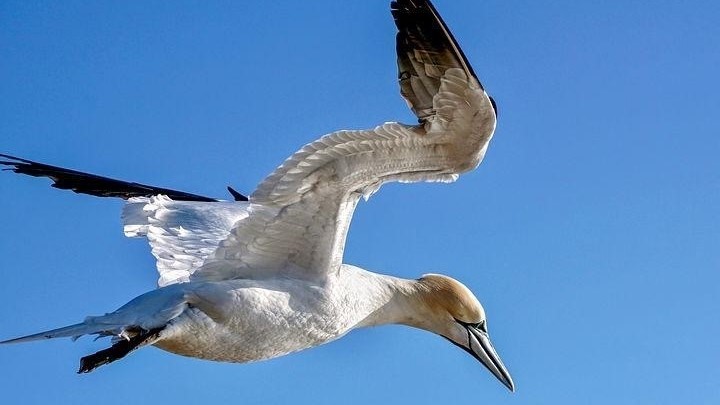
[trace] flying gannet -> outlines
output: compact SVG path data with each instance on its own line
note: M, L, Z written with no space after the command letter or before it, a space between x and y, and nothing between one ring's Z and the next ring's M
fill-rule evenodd
M401 93L420 122L416 126L392 122L366 130L339 130L304 146L261 182L249 198L229 188L235 201L224 201L168 189L120 181L1 154L1 164L18 173L53 179L55 187L98 196L120 197L128 200L123 210L124 233L130 237L146 237L157 260L158 288L137 297L118 309L102 316L89 316L81 323L1 342L8 343L87 335L112 336L112 347L82 358L79 373L85 373L121 358L139 347L150 345L181 355L225 362L245 362L267 359L309 348L337 339L355 328L386 324L403 324L436 333L475 357L510 390L515 389L512 379L489 340L485 310L467 287L447 275L427 274L413 281L375 273L342 262L346 236L355 206L362 196L368 197L386 182L450 182L481 163L496 126L496 106L484 89L455 39L429 0L398 0L390 3L397 30L398 75Z

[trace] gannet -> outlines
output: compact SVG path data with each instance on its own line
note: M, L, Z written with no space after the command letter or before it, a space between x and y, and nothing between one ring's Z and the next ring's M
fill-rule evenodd
M490 341L485 310L470 290L452 277L430 273L413 280L392 277L342 263L345 240L354 209L361 196L367 198L386 182L451 182L481 163L496 126L496 105L487 94L453 36L429 0L398 0L390 3L397 30L398 77L401 93L420 122L416 125L389 122L367 130L343 130L329 134L302 147L260 183L249 198L229 188L235 201L224 201L168 189L121 181L4 155L1 164L18 173L51 178L54 186L82 193L128 199L123 209L124 233L130 237L146 237L157 260L158 288L136 297L112 313L84 318L84 322L1 342L6 344L54 338L92 335L113 337L111 347L82 358L78 373L86 373L121 358L137 348L150 345L180 355L225 362L249 362L280 356L330 342L357 328L387 324L400 324L427 330L445 338L477 359L510 390L514 390L514 382Z

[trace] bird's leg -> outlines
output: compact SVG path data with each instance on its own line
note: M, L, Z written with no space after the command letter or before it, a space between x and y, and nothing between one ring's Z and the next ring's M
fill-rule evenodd
M149 330L139 329L131 332L137 332L131 337L126 339L122 338L107 349L102 350L90 355L81 358L80 365L78 373L88 373L101 366L115 361L124 357L132 351L151 342L158 337L160 332L163 328L162 327Z

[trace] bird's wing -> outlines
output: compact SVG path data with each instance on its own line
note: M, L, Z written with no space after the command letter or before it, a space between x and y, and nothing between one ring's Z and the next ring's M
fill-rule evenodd
M149 197L157 195L165 195L176 201L199 201L210 202L219 200L212 198L180 191L137 183L118 180L37 162L0 153L0 166L6 166L5 170L36 177L49 177L53 182L52 187L69 190L79 193L102 197L115 197L125 199L140 197ZM237 201L248 201L246 197L229 188L230 192Z
M157 269L160 274L158 282L160 286L187 281L192 274L229 234L232 227L238 220L247 216L247 197L228 187L237 203L226 202L207 197L169 189L122 181L41 163L0 153L0 166L6 166L5 170L37 177L47 177L54 181L53 187L101 197L115 197L129 200L123 210L124 233L129 237L147 237L152 253L157 259Z
M371 194L385 182L454 181L459 174L475 168L482 159L495 128L496 118L494 104L483 89L462 52L443 21L429 1L401 0L390 3L398 30L397 51L401 92L421 122L417 127L389 122L370 130L334 132L304 146L267 177L250 197L249 215L237 223L219 247L190 278L201 280L218 280L243 277L260 277L278 275L319 280L340 267L346 235L353 211L360 196Z
M177 201L163 195L147 198L132 198L124 205L122 217L125 235L129 237L146 237L151 247L151 251L157 260L157 269L160 275L158 282L160 287L189 280L191 274L201 267L207 257L215 251L221 242L228 237L235 223L247 216L248 202L215 202Z

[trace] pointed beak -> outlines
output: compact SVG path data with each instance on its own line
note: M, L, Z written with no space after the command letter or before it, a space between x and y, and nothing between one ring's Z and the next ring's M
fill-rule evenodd
M467 330L468 346L462 348L464 349L483 364L492 374L510 390L514 391L514 384L510 375L493 346L486 331L483 331L472 325L463 325Z

